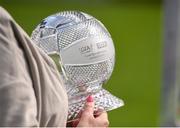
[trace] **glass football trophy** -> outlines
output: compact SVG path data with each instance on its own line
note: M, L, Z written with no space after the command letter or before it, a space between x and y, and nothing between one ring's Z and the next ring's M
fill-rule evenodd
M37 45L39 47L45 52L49 55L56 55L61 68L60 74L61 74L68 96L69 104L68 117L68 121L71 121L77 119L79 114L83 109L86 98L90 95L94 96L95 106L95 111L102 109L108 111L115 109L124 105L122 100L114 96L106 90L101 87L110 77L112 73L114 65L115 59L115 52L113 42L109 33L102 23L93 17L89 15L82 12L72 11L65 11L50 16L44 19L36 28L33 32L31 37Z

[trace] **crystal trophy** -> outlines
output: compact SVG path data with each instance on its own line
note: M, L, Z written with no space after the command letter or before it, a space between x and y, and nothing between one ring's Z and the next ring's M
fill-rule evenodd
M58 61L61 68L60 73L67 91L69 103L68 117L68 121L71 121L77 119L79 114L83 109L86 99L90 95L94 96L95 106L95 111L102 110L109 111L115 109L124 105L124 102L120 99L114 96L109 92L103 88L104 83L109 79L112 73L114 67L115 57L115 51L113 43L111 36L105 27L100 21L93 17L85 13L76 11L65 11L50 16L46 18L37 26L33 32L31 37L35 44L39 47L46 53L51 56L57 56L56 60Z

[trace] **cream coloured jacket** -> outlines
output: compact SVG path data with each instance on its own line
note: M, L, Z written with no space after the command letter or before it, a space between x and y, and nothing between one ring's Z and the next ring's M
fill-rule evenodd
M62 83L57 69L53 61L42 51L37 47L36 47L28 36L17 24L8 13L4 9L0 7L0 126L40 126L47 127L54 126L65 127L66 123L68 107L68 102L66 93Z

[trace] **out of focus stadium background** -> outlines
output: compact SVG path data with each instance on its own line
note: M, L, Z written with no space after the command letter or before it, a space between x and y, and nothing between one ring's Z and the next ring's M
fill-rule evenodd
M161 0L32 0L28 1L22 0L0 0L0 5L10 12L10 13L20 26L30 35L32 31L40 22L44 18L59 11L72 10L78 10L90 14L103 22L111 34L114 41L116 52L116 65L113 74L106 87L110 92L124 100L125 104L123 107L109 112L110 126L160 126L160 103L162 79L163 45L162 38L163 24L162 17L163 13L162 2Z

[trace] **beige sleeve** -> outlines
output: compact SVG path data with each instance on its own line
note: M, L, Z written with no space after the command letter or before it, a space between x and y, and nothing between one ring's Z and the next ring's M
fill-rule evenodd
M24 58L24 54L20 48L21 46L17 44L18 40L14 37L14 34L12 30L12 23L10 19L10 17L5 10L0 7L0 126L37 126L39 125L37 119L36 121L37 111L35 95L32 85L32 80L30 79L28 71L27 64Z
M58 71L53 61L43 52L37 47L35 45L29 37L23 30L4 9L0 7L0 126L26 126L59 127L65 127L67 118L68 110L68 100L65 88L62 82Z

